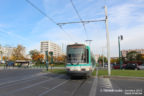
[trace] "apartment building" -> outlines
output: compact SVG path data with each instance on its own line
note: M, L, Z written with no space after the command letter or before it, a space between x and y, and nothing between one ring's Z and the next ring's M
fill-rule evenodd
M62 55L62 50L60 46L53 42L49 41L41 41L40 44L40 49L41 53L45 55L45 51L49 51L48 52L52 51L53 52L53 56L57 56L55 57Z
M144 49L129 49L127 50L122 50L121 53L122 51L122 56L125 57L126 57L127 53L133 51L135 51L141 54L144 54Z
M5 56L9 58L11 57L13 50L15 47L3 46L0 47L0 53L1 51L0 56L0 61L4 55Z

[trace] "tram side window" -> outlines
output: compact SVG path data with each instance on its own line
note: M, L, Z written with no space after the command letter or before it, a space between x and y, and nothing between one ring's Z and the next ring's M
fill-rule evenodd
M86 50L86 58L88 64L89 62L89 52L87 48Z

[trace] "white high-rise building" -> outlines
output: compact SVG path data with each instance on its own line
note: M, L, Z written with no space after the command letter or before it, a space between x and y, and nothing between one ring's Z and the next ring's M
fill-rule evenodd
M41 42L40 47L41 53L45 55L45 51L49 51L48 52L52 51L53 52L53 56L57 56L55 57L62 55L62 51L60 46L55 43L54 43L50 41L41 41L40 44Z
M0 53L0 61L2 57L5 56L9 58L11 57L13 50L15 47L10 47L6 46L2 47L1 45L0 50L2 53Z

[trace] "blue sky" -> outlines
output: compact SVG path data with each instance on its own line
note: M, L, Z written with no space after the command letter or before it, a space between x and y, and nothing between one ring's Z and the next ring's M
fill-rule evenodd
M4 45L17 46L17 44L21 44L26 47L27 52L33 49L40 49L40 41L46 40L50 40L57 43L61 45L62 43L67 44L72 41L79 42L84 42L86 39L86 35L82 26L82 24L77 24L67 25L63 26L65 31L70 35L68 35L61 30L52 22L47 18L40 13L24 0L0 0L0 44L4 46ZM111 52L111 56L118 56L118 48L117 39L118 35L123 35L124 39L121 43L121 49L133 49L144 48L144 43L143 45L144 37L144 0L73 0L73 1L83 20L104 19L104 10L102 6L107 5L108 9L109 27L110 36ZM29 0L57 22L80 21L74 10L69 0ZM106 41L105 22L98 22L96 23L92 23L86 24L87 34L89 39L93 40L91 46L93 50L96 54L101 54L102 47L106 46ZM105 52L106 55L106 49Z

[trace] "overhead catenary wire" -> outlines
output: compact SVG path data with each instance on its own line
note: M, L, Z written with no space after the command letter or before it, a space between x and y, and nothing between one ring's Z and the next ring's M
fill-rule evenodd
M30 1L28 0L24 0L28 3L34 8L38 11L43 15L47 17L50 21L57 25L63 32L67 34L68 37L70 37L70 39L74 42L72 38L69 33L66 32L61 25L60 25L54 20L50 17L44 12L34 4Z
M88 38L88 36L87 31L85 25L85 24L82 19L77 9L76 8L76 7L73 2L74 1L70 0L71 3L73 8L78 16L83 26L86 36L87 40Z

